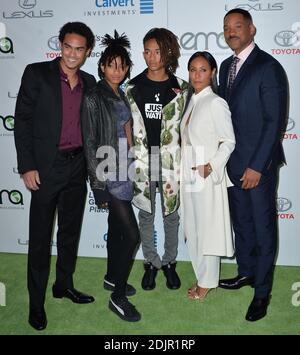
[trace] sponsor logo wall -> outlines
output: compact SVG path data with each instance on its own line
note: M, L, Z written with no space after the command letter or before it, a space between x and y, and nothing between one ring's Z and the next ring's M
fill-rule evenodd
M224 39L222 26L224 14L231 8L240 7L250 11L257 27L256 43L282 63L289 79L290 91L290 108L286 131L282 137L286 155L287 165L281 169L277 203L279 232L280 232L277 265L300 265L300 240L297 233L300 229L299 212L299 191L296 187L299 171L298 156L300 150L298 124L300 117L300 83L298 79L300 66L300 2L293 0L278 1L266 0L233 0L227 1L215 0L208 2L196 0L87 0L83 1L61 0L2 0L0 18L0 75L1 79L0 92L1 103L0 110L0 159L1 168L0 181L0 252L27 253L28 243L28 220L30 196L18 174L13 136L14 132L14 108L23 70L28 63L55 59L59 54L58 30L67 21L82 21L91 27L96 37L96 46L83 68L97 77L97 63L101 54L100 39L105 33L112 33L115 28L119 33L126 32L132 42L132 58L134 63L132 77L142 71L145 67L142 55L142 40L145 33L152 27L167 27L178 36L182 50L177 75L187 80L187 61L196 50L209 50L219 63L232 54ZM99 210L95 205L90 189L87 198L79 251L79 256L106 257L107 211ZM157 196L157 208L155 224L155 241L159 250L162 250L164 238L159 198ZM190 260L181 231L178 260ZM52 253L56 253L55 228ZM136 256L142 258L141 249Z

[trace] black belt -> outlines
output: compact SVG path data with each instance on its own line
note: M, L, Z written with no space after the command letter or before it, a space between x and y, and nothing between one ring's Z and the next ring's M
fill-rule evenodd
M59 152L60 156L61 156L68 159L72 159L79 154L83 152L83 147L79 147L71 150L59 150Z

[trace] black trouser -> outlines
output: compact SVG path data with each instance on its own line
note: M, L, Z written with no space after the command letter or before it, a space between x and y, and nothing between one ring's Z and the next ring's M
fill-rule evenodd
M72 155L58 153L58 154L50 173L47 177L41 180L41 184L39 190L32 192L30 211L29 234L28 267L28 286L30 301L30 309L38 309L43 307L50 268L51 237L52 237L54 219L56 208L58 215L57 248L56 279L56 284L58 288L64 289L73 287L73 275L75 268L77 253L86 194L86 171L83 153L82 152L74 156Z
M237 186L230 187L228 190L231 215L233 227L235 234L235 242L236 256L238 268L238 274L242 276L254 277L255 296L258 298L265 298L269 296L271 292L273 280L274 262L277 249L277 222L276 201L277 169L273 168L261 177L259 184L256 188L245 190Z
M111 195L111 199L108 204L109 208L108 225L108 230L107 251L108 255L107 262L107 279L113 281L115 284L114 296L119 297L125 296L125 290L127 281L131 268L134 255L140 240L138 227L134 212L130 201L119 200Z

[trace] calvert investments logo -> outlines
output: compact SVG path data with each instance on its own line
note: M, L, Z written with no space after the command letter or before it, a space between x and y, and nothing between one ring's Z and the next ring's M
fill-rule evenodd
M93 9L84 11L84 16L90 17L95 16L121 16L144 15L150 15L154 13L154 0L95 0L95 8Z
M298 138L298 136L296 132L295 134L295 129L296 125L295 120L290 117L289 117L286 129L286 131L283 136L283 139L288 140L297 140Z
M290 219L294 220L295 218L295 217L294 213L291 213L292 205L292 201L289 199L284 197L280 197L278 198L277 199L277 205L278 217L281 219Z
M154 0L140 0L140 14L153 14L154 10Z
M12 190L2 189L4 190L0 190L0 209L24 209L24 207L23 196L21 192L17 190Z
M105 249L106 251L107 243L107 233L106 233L100 238L100 242L98 243L93 243L92 248L95 249Z
M13 136L14 124L14 116L10 115L6 116L1 116L0 114L0 136Z
M19 8L15 9L11 11L3 11L3 18L8 19L12 19L16 20L26 18L32 19L35 18L49 18L54 16L53 10L42 10L38 8L36 8L37 2L37 0L19 0L18 3Z
M157 230L154 230L153 236L154 238L154 245L156 249L158 245L158 234Z
M284 3L282 2L261 1L259 1L261 0L248 0L248 2L244 1L239 2L235 4L229 3L231 4L225 4L225 10L226 12L234 8L241 8L250 12L251 11L256 12L254 11L274 12L283 11L284 9Z

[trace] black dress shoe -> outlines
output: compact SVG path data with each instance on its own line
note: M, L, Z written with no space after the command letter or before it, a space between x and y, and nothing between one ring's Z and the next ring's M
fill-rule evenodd
M239 275L234 278L228 279L224 279L219 281L219 287L221 288L234 290L235 289L240 289L240 288L245 286L249 286L253 287L254 281L254 277L242 276Z
M254 297L249 307L245 318L249 321L256 321L264 317L267 313L267 309L269 302L269 297L263 298L258 298Z
M142 280L141 285L144 290L153 290L156 286L155 280L157 273L158 269L151 263L145 263L144 266L145 272Z
M108 280L106 276L104 278L103 285L104 289L109 291L114 292L115 288L115 283L111 281ZM132 296L136 294L136 290L132 285L128 284L126 284L125 292L125 296L127 297Z
M162 266L162 269L166 278L166 284L169 289L179 289L181 285L181 282L177 273L175 269L176 267L176 263L169 263L166 265Z
M71 288L63 290L59 289L54 285L53 286L52 290L53 292L53 297L56 298L62 298L64 297L69 299L73 302L75 303L84 304L94 302L94 297L80 292L73 288L71 290Z
M46 314L44 309L39 309L41 310L30 310L29 317L28 321L31 326L35 329L40 331L45 329L47 325L47 321Z

